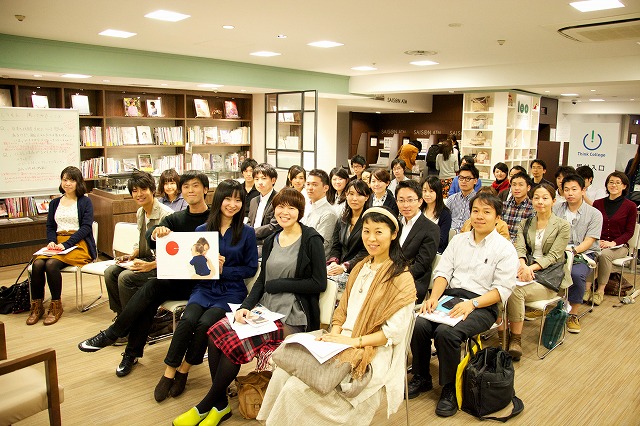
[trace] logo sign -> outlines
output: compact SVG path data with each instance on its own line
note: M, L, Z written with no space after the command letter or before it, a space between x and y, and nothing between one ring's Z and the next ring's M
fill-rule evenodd
M592 184L597 188L604 188L604 184L607 175L615 170L616 156L616 148L619 139L620 123L596 123L572 122L570 130L570 142L568 164L575 167L583 165L588 165L594 172L594 180Z
M592 130L590 134L589 133L585 134L582 140L582 145L583 143L584 148L590 151L594 151L598 149L602 145L603 139L601 135L595 133L595 130Z

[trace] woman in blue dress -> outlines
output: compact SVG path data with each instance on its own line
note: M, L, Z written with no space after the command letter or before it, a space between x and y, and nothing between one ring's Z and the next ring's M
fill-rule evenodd
M207 330L230 311L228 303L241 304L247 295L247 291L244 279L252 277L256 274L258 267L257 243L254 229L243 224L245 195L241 183L229 179L220 183L216 189L207 223L197 227L196 231L215 231L219 233L219 270L220 278L216 280L204 280L196 285L174 333L165 361L166 367L165 372L155 389L154 396L159 403L167 397L180 395L184 390L190 366L202 363L208 340Z

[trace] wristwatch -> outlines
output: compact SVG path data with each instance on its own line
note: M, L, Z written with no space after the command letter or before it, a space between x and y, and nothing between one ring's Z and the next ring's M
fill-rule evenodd
M471 301L473 305L474 309L477 309L479 305L479 304L478 300L474 299L471 299Z

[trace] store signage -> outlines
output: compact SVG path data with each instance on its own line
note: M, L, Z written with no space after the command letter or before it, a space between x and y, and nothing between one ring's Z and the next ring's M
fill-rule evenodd
M577 167L585 165L590 167L594 173L594 178L593 185L604 188L606 176L615 170L616 156L616 147L618 143L620 123L576 123L571 125L570 135L570 144L568 164Z

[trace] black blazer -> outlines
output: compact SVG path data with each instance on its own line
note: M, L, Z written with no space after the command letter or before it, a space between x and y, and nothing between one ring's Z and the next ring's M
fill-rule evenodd
M274 244L275 234L265 240L262 256L262 266L258 277L250 293L242 304L240 308L253 309L264 293L294 293L297 301L300 303L307 318L306 332L319 329L320 323L319 294L326 289L327 281L326 266L324 260L324 253L323 238L312 228L301 224L302 231L301 244L297 259L295 278L280 278L265 282L267 263Z
M399 216L399 211L396 200L394 195L391 191L387 189L386 192L386 197L383 206L389 208L394 216ZM369 208L373 206L373 201L374 195L372 194L367 202L367 207Z
M328 261L334 261L339 264L348 263L347 272L350 272L354 265L368 255L362 240L362 214L354 226L352 231L347 238L348 229L350 225L341 219L338 220L334 229L332 247L329 256Z
M258 244L262 244L267 237L275 233L281 229L274 216L274 208L272 202L273 199L277 193L274 189L268 199L261 224L254 224L260 200L260 196L253 198L250 203L248 218L248 224L253 227L254 227Z
M411 229L402 246L402 250L404 255L411 263L409 268L414 280L417 292L417 303L421 303L427 293L432 271L432 263L435 257L438 247L440 239L440 227L428 219L421 213L416 222Z

